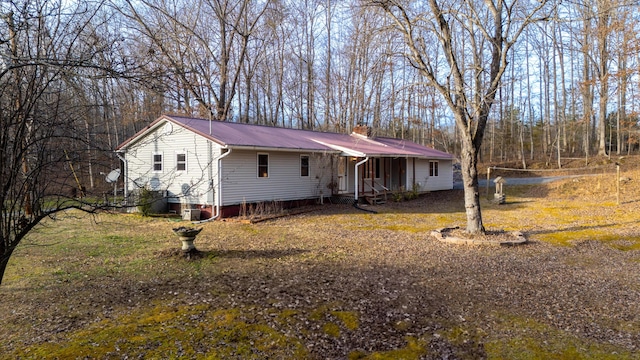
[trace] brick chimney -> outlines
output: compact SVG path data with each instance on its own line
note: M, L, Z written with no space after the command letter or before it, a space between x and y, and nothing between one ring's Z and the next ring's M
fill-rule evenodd
M368 137L371 135L371 130L368 126L360 124L359 124L355 126L353 130L353 133L363 136Z

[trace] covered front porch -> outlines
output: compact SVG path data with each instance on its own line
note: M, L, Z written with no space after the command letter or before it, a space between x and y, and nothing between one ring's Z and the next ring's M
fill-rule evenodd
M338 156L337 190L333 192L336 196L358 202L366 202L374 204L387 200L392 194L401 193L415 188L416 170L415 158L407 157L373 157Z

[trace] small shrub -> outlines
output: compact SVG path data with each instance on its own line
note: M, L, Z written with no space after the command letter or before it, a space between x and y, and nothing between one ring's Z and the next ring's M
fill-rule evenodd
M404 199L409 200L413 200L418 198L420 194L420 184L419 186L416 182L412 185L412 189L409 191L404 192Z
M335 194L336 193L338 189L338 185L337 181L333 180L326 185L329 190L331 190L331 194Z
M252 219L260 218L268 216L283 214L284 212L284 206L280 201L274 200L275 201L264 202L250 203L246 203L246 201L243 201L240 208L239 216L243 218Z
M146 186L141 188L139 194L138 205L137 207L140 213L144 216L150 216L152 212L152 205L155 196L153 191L148 188L150 187Z
M402 186L396 190L393 194L393 200L396 202L401 202L405 200L405 190L404 186Z

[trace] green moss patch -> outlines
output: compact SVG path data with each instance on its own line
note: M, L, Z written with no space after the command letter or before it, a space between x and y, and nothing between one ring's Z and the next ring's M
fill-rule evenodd
M624 251L640 250L640 235L625 235L612 233L612 229L598 227L596 228L587 228L583 229L559 231L536 235L536 239L563 246L568 246L572 245L577 241L598 241L608 245L616 249Z
M248 323L239 316L241 312L237 309L223 309L213 310L207 305L185 306L169 306L160 305L140 310L122 318L104 320L91 326L87 329L74 332L68 335L65 340L54 343L44 343L26 347L14 353L14 357L33 358L119 358L134 357L157 358L229 358L258 359L275 357L284 358L303 358L308 355L303 345L296 339L285 335L262 323Z
M349 311L332 311L331 314L341 321L345 327L349 330L357 330L359 326L359 317L357 313Z
M340 328L337 324L331 323L325 323L322 328L324 333L332 337L336 338L340 337Z
M514 316L503 316L497 324L499 331L505 335L499 339L494 338L485 343L485 349L489 359L516 359L530 360L555 359L560 360L587 359L637 359L637 354L622 350L618 347L581 338L569 332L560 330L529 318L525 318Z
M322 327L323 333L332 337L337 338L341 336L343 329L350 331L356 331L359 327L359 316L357 312L338 310L331 310L339 307L337 304L324 304L315 309L310 312L308 318L313 321L322 323Z
M411 337L407 337L407 345L403 348L380 352L375 352L367 355L365 352L357 350L349 353L348 358L350 360L364 359L369 360L407 360L420 359L422 356L427 354L427 342Z

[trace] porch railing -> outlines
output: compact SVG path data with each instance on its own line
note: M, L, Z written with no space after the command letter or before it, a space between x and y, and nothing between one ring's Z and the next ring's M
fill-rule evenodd
M372 185L369 179L368 180L364 182L363 194L369 191L373 191L376 197L380 195L381 191L386 202L387 198L387 194L390 190L390 189L381 184L377 181L373 180L373 184ZM380 189L377 188L379 187Z

